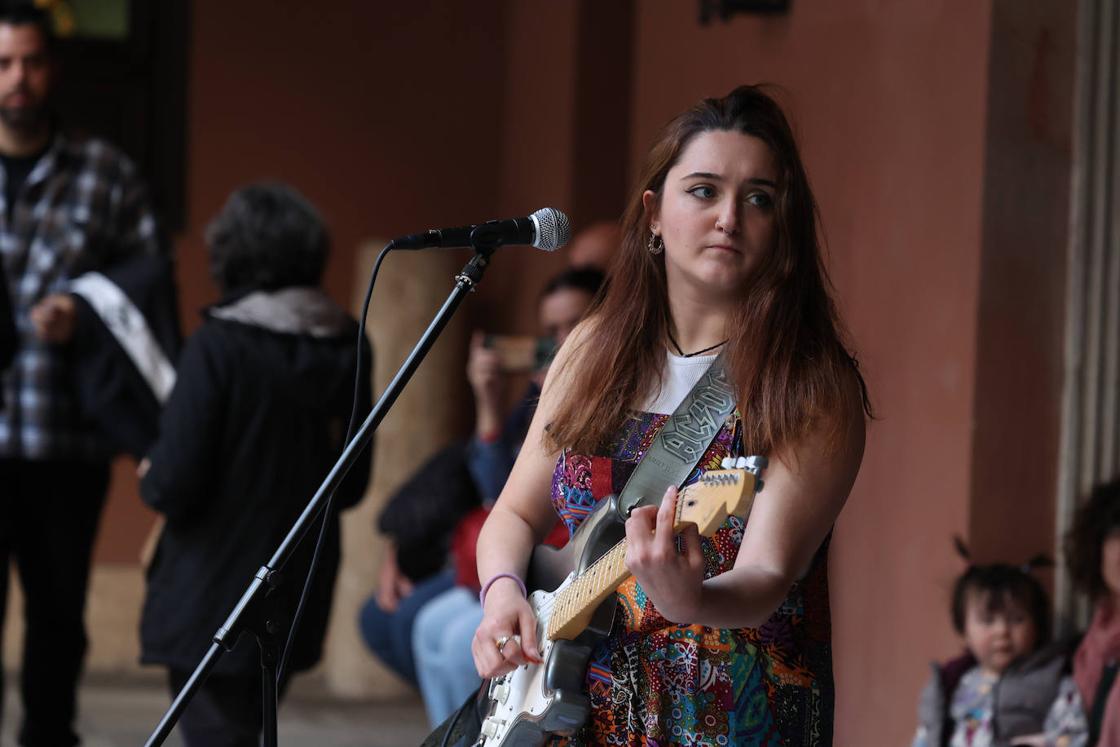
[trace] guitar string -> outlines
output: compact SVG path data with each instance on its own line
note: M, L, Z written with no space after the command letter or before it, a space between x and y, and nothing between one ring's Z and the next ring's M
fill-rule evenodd
M577 584L583 586L587 584L589 579L594 579L596 583L600 583L607 562L612 564L611 571L618 551L627 541L623 539L598 558L583 572L576 577L565 589L548 600L550 610L561 604L565 605L564 613L568 616L564 623L569 622L572 617L570 607L574 605L579 609L580 603L572 598L578 593ZM701 483L695 483L682 489L677 498L686 497L694 490L706 486ZM678 499L675 520L679 520L683 512L683 505Z
M547 607L543 605L540 609L547 612L550 619L546 628L552 627L552 613L557 605L570 599L576 585L586 583L586 579L601 572L607 562L614 562L608 560L618 549L626 545L626 539L623 538L594 561L582 572L575 577L572 582L560 592L551 596L546 602ZM687 497L697 488L701 486L700 483L695 483L680 490L675 508L675 520L680 520L684 506L679 499ZM569 615L565 623L570 621L572 615ZM573 603L569 602L568 607Z
M608 563L612 563L612 571L615 557L626 544L627 539L623 538L604 553L573 579L571 583L558 593L549 596L541 606L538 611L548 618L545 628L543 638L549 639L549 628L553 627L553 613L555 608L561 601L569 599L575 585L592 576L598 579L597 583L601 583L602 574ZM683 512L683 504L680 499L688 496L694 486L690 485L679 492L675 512L674 522L679 521ZM538 618L543 615L538 614Z

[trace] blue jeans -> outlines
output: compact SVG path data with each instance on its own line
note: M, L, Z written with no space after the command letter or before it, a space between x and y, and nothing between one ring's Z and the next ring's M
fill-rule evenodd
M412 645L414 623L420 610L433 598L454 587L454 570L448 569L416 583L411 594L400 601L395 612L386 612L379 607L375 596L369 598L360 611L359 626L362 636L370 650L387 666L403 679L413 685L417 684Z
M429 601L417 616L413 632L413 648L419 685L431 725L436 727L455 711L482 683L475 667L471 651L471 640L482 618L482 609L474 592L462 587L456 587Z

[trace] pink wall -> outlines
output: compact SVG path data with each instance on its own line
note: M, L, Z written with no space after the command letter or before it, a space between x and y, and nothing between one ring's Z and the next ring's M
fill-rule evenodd
M701 96L721 95L739 83L768 81L782 86L820 207L840 306L858 350L879 418L871 427L861 474L839 523L832 556L835 659L838 697L837 745L901 745L913 731L915 702L930 657L952 647L942 588L959 568L951 553L950 535L967 533L983 179L989 4L936 2L868 3L795 2L788 17L738 18L729 23L699 27L694 3L646 0L639 15L636 46L633 155L635 163L666 119Z
M985 177L983 248L977 350L976 398L970 539L984 557L1018 562L1053 548L1065 333L1066 250L1069 228L1074 61L1075 57L1075 15L1060 3L997 0L994 5ZM1014 517L1015 531L1009 531L1009 517Z
M526 215L545 205L570 213L569 200L574 170L571 155L573 144L572 126L575 108L577 51L573 42L577 35L579 11L578 3L530 0L506 3L506 41L502 78L497 82L504 87L504 107L489 122L502 128L502 152L497 171L497 195L492 207L480 212L469 223L489 218ZM497 253L476 300L476 315L480 325L502 332L533 333L536 328L536 295L542 281L565 263L561 255L546 256L525 247L507 247Z
M561 2L546 0L517 0L506 4L505 104L502 120L502 155L496 213L502 216L524 215L542 206L553 206L569 214L575 231L597 220L617 220L628 188L627 153L629 138L632 6L628 0ZM496 318L495 323L513 332L535 331L536 303L541 287L568 261L562 252L548 258L530 250L511 248L500 252L479 294L477 319Z

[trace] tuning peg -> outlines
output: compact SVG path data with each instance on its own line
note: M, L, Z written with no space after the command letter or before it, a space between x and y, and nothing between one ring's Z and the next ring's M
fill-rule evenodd
M768 465L768 459L764 456L758 455L754 455L749 457L739 457L736 461L736 467L744 469L751 472L756 475L760 474Z
M738 457L735 461L736 468L744 469L755 476L755 492L761 491L764 486L764 482L761 476L762 471L768 466L768 459L764 456L758 455L754 455L749 457Z

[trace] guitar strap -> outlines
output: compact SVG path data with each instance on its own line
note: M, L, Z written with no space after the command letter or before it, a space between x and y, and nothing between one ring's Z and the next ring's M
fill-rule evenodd
M724 354L721 352L683 400L659 432L634 470L616 501L623 521L632 509L639 506L658 505L666 489L671 485L681 486L691 474L717 435L727 418L735 410L735 394L728 379L724 363Z

